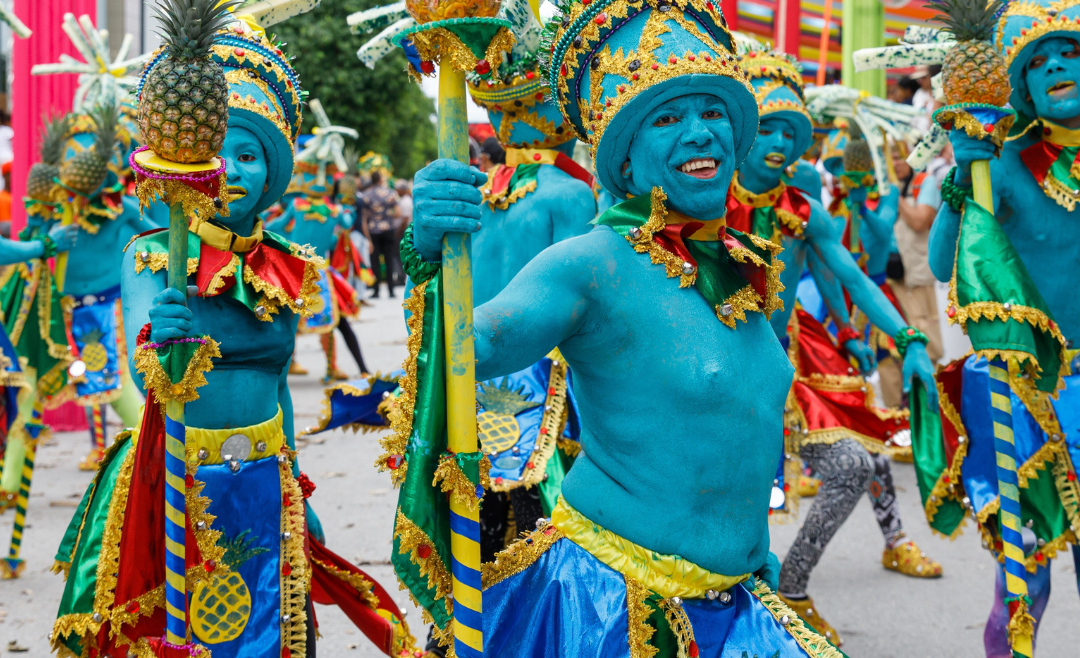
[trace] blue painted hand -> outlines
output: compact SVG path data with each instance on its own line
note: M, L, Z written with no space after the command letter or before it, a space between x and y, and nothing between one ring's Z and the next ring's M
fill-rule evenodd
M957 168L955 181L958 185L971 186L971 164L976 161L983 160L993 160L995 156L995 147L992 141L988 139L982 140L968 136L964 130L959 128L955 128L949 132L949 138L952 145Z
M74 247L78 234L79 228L76 224L65 226L55 225L49 232L49 236L56 245L58 252L68 251Z
M460 162L448 159L438 159L416 174L414 183L413 236L414 245L424 260L433 262L441 260L442 237L445 233L452 232L474 233L480 230L482 194L477 187L487 181L487 176L478 170Z
M180 292L172 288L166 288L157 294L153 299L153 303L149 311L149 316L151 327L151 341L157 343L172 339L189 337L191 333L193 316L191 311L185 304L185 296Z
M852 339L844 342L843 347L858 363L859 370L862 375L866 376L873 372L876 367L876 353L867 344L860 340Z
M860 186L850 190L846 199L846 202L849 207L860 207L865 203L867 196L868 189L864 186Z
M904 358L903 371L904 385L903 389L905 393L910 393L915 378L923 385L926 392L926 403L928 408L936 411L938 404L938 393L934 378L934 367L922 343L912 342L908 347Z
M724 100L709 94L693 94L672 99L659 105L649 113L634 136L623 171L628 190L636 196L650 193L653 187L660 186L666 193L670 207L692 218L708 220L723 214L723 200L735 169L733 133Z

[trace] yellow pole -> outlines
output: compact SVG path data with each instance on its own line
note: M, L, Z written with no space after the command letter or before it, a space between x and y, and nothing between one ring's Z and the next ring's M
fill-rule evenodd
M57 253L55 257L55 268L54 279L58 293L63 294L65 286L67 264L68 260L68 252ZM73 217L76 198L71 198L66 202L62 202L61 206L63 210L60 223L61 226L67 226L73 223L74 219Z
M443 308L445 321L448 450L453 453L469 454L477 451L472 283L470 237L467 233L449 233L444 236L442 255ZM450 501L455 653L460 658L469 658L483 656L482 600L480 578L479 505L471 510L451 495ZM438 138L440 157L469 163L465 76L446 62L439 70Z
M989 212L993 214L994 210L992 196L992 190L989 166L989 160L980 160L972 162L971 167L974 200Z

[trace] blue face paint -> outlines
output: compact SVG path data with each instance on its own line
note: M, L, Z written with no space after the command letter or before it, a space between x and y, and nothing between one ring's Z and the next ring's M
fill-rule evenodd
M726 105L721 98L708 94L693 94L672 99L659 105L647 115L635 134L628 153L628 162L623 171L629 191L636 196L650 193L653 187L659 186L665 191L672 209L696 219L709 220L722 215L728 187L735 169L734 140ZM700 164L705 165L691 171L681 170Z
M767 115L760 120L758 135L740 171L740 182L748 189L757 194L778 186L784 167L794 162L798 155L794 151L795 128L790 119L776 115Z
M218 220L231 230L241 235L249 235L254 225L256 205L267 183L267 164L265 150L260 140L250 131L244 128L230 126L220 156L225 159L230 198L229 207L231 214L227 217L218 216Z
M1080 64L1080 45L1076 40L1063 37L1048 37L1034 44L1033 53L1025 69L1025 79L1032 103L1038 116L1058 123L1080 117Z

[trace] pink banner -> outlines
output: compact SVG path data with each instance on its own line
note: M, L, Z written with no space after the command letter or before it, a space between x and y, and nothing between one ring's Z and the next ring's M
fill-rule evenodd
M25 214L21 201L25 194L26 174L32 164L38 160L39 142L42 119L50 113L70 111L77 83L77 74L30 76L32 65L57 62L62 52L82 60L61 27L64 14L70 12L78 16L86 14L96 21L96 0L14 0L14 12L34 33L29 39L15 38L13 43L11 95L14 162L12 174L12 238L25 224Z

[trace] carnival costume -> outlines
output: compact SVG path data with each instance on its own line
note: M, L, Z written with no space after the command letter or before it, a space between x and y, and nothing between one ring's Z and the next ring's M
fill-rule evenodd
M959 186L955 167L942 182L943 205L934 224L948 222L959 227L946 314L950 322L962 325L976 351L939 370L940 415L915 412L912 423L916 466L927 519L934 530L948 536L958 535L968 514L976 520L984 545L1001 564L1015 561L1023 568L999 567L995 599L984 637L987 652L1007 652L1017 635L1036 630L1050 592L1050 560L1076 542L1080 526L1080 494L1075 467L1080 459L1080 366L1070 337L1063 334L1050 311L1067 314L1075 307L1075 296L1055 285L1055 278L1069 276L1060 268L1076 264L1071 242L1060 237L1033 247L1029 233L1036 228L1074 226L1078 183L1076 133L1039 116L1030 96L1025 70L1039 42L1055 36L1076 39L1080 30L1080 6L1076 2L1056 3L1039 0L1008 4L998 22L996 46L1004 58L1013 89L1009 101L1019 115L1011 137L990 164L997 216L973 201L973 190ZM998 466L1003 458L995 444L1007 434L1014 446L1017 484L999 492ZM1020 513L1003 519L1001 495L1018 495ZM1026 579L1027 597L1006 596L1006 579ZM1007 529L1019 533L1023 545L1015 548L1005 538ZM935 235L935 239L950 240L945 246L952 254L951 237ZM959 117L954 128L965 127Z
M395 655L414 646L400 612L384 590L308 534L304 501L314 487L295 467L295 452L289 447L280 407L276 415L252 426L221 429L186 428L186 576L195 656L313 656L315 627L311 602L336 603L384 652ZM213 368L279 372L285 368L291 345L273 340L280 348L251 355L253 341L218 343L206 336L153 344L148 323L138 337L134 360L147 386L146 410L139 426L118 436L78 508L56 557L68 577L51 641L61 656L107 655L159 656L165 641L165 432L164 403L168 400L193 401ZM269 340L284 325L291 335L290 314L307 315L317 297L318 261L299 247L255 225L252 236L240 236L196 214L188 232L188 283L198 288L196 302L236 316L249 335ZM292 170L292 146L301 125L299 81L279 47L267 40L262 29L240 21L219 32L211 57L223 67L229 86L229 128L243 128L257 137L266 153L267 188L258 199L256 214L284 193ZM136 278L169 268L167 230L142 234L124 255L133 260ZM163 58L160 50L144 74L144 79Z
M837 528L845 521L864 491L869 492L874 511L886 543L882 566L911 576L940 576L941 566L926 558L913 543L904 541L888 457L890 436L907 427L907 414L875 407L872 389L853 366L842 346L848 340L862 338L850 325L840 330L837 339L808 311L796 306L789 322L787 335L782 338L796 372L785 414L786 453L801 456L822 482L816 500L783 564L779 583L781 596L809 623L839 645L841 638L823 618L805 591L811 572ZM804 153L813 140L813 125L804 104L801 73L792 57L753 48L740 57L741 66L753 86L761 116L783 116L794 131L792 153ZM727 202L727 225L781 244L783 239L804 240L812 206L799 190L781 180L777 188L756 194L742 186L736 173ZM797 458L783 458L776 484L787 484L785 496L776 495L771 519L775 521L788 521L797 509L796 487L792 487L800 475ZM852 254L858 263L862 254Z
M494 655L539 655L561 654L643 656L837 655L825 640L810 630L752 574L726 576L712 573L676 555L660 555L611 532L560 500L549 522L506 550L483 574L487 650ZM708 93L724 98L733 131L736 162L746 156L756 128L756 104L732 53L732 42L719 9L709 2L617 2L567 3L549 28L553 46L549 79L568 124L592 146L598 178L617 198L628 196L622 171L636 125L655 103L693 93ZM681 220L667 209L665 192L655 187L652 192L615 205L596 221L626 239L626 246L665 268L667 277L680 279L677 294L701 294L722 324L735 331L753 312L767 315L779 306L777 248L765 240L723 227L705 229L705 222ZM718 243L691 238L698 230L713 231ZM522 609L544 609L542 618L520 614Z

